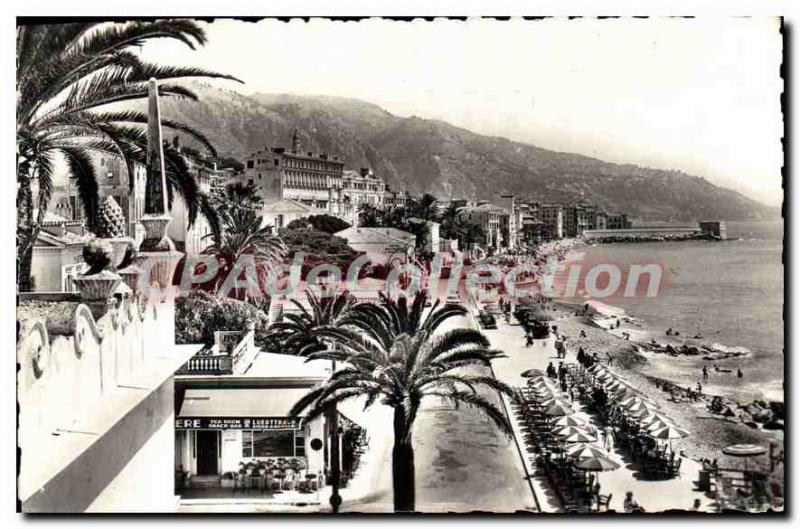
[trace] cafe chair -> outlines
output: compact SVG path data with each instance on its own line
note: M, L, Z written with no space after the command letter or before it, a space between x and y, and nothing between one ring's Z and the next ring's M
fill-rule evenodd
M601 508L607 512L609 509L609 505L613 495L611 493L607 495L598 495L598 513L601 509Z

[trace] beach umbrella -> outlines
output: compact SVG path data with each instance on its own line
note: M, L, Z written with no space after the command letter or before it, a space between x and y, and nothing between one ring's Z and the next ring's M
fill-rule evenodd
M600 364L594 364L586 370L593 373L597 373L599 371L606 371L606 367Z
M614 390L613 389L611 393L612 395L611 396L613 400L619 400L623 398L628 395L630 389L622 387Z
M540 376L544 376L545 372L539 369L530 369L525 371L520 375L525 378L530 378Z
M649 432L653 432L667 427L674 426L671 422L664 420L658 420L653 421L646 426L646 430Z
M637 413L648 410L652 410L653 406L641 400L638 402L625 407L626 410L631 413Z
M600 373L595 375L595 378L601 381L602 382L603 381L616 380L616 378L611 374L607 372L603 371L604 372L597 372Z
M567 426L559 429L554 432L554 435L560 437L565 437L563 438L569 437L575 434L581 433L588 434L585 429L575 426Z
M545 409L545 414L549 416L562 416L574 414L574 410L570 406L562 404L555 404Z
M542 378L536 379L529 379L528 386L534 388L550 388L554 387L554 382L548 379Z
M535 395L543 396L547 395L551 395L555 393L555 388L550 388L543 387L539 388L528 388L529 391Z
M573 416L568 415L559 418L553 422L554 426L585 426L585 421L573 415Z
M568 443L584 443L596 441L597 437L591 433L585 432L578 432L565 437L561 437L562 440Z
M603 454L582 458L575 464L576 467L585 470L598 472L618 469L620 465L613 461Z
M600 454L581 458L574 464L578 468L587 471L591 471L595 472L595 483L599 484L599 472L619 469L619 464L609 459L606 455Z
M529 392L533 395L541 399L542 398L554 395L556 390L553 388L529 388Z
M606 454L604 450L594 445L584 443L580 443L567 448L566 453L570 456L580 459L590 457L606 457Z
M748 462L751 457L762 455L767 452L767 448L763 446L754 444L734 444L721 449L723 453L730 456L744 459L745 471L748 471Z
M646 409L634 417L640 424L641 426L648 425L656 420L662 420L665 422L670 423L670 420L662 416L657 414L653 411L649 409Z
M625 407L629 406L637 402L642 400L641 398L634 396L633 396L620 401L619 404L620 406Z
M549 408L550 407L556 405L562 405L567 407L571 407L571 402L563 398L554 396L546 400L542 401L541 405Z
M627 414L629 417L636 418L640 418L645 416L653 411L651 408L644 406L638 406L633 409L623 409L623 412Z
M652 412L648 410L645 414L639 417L640 425L644 427L648 427L655 422L659 421L665 424L673 424L672 420L663 415L657 414Z
M676 426L672 425L667 425L661 428L653 430L649 430L649 434L652 438L657 439L672 439L683 438L689 435L689 432Z
M761 445L749 444L734 444L721 449L723 453L734 457L752 457L761 455L767 452L767 448Z
M641 404L652 407L655 406L655 403L638 395L634 395L623 400L619 402L619 405L625 408L629 408L635 405Z

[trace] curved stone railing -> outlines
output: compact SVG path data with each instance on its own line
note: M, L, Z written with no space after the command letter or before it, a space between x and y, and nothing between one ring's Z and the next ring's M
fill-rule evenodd
M122 386L129 385L138 372L145 369L149 359L159 355L159 349L174 343L174 313L171 303L143 306L139 300L129 295L113 299L106 313L96 320L91 309L73 294L21 294L17 317L18 325L17 364L20 446L34 446L38 437L56 435L61 431L78 430L102 410L103 402Z

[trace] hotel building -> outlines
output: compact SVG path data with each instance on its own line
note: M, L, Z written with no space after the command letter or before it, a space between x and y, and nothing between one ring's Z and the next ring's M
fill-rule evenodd
M245 161L245 171L232 180L257 187L265 204L283 200L290 200L338 217L352 224L357 223L358 209L363 203L381 207L385 204L384 197L391 196L393 205L407 198L388 191L385 181L367 168L362 168L358 171L344 169L345 163L335 156L324 153L302 152L299 132L295 131L292 138L292 147L288 151L282 147L266 148L251 154Z

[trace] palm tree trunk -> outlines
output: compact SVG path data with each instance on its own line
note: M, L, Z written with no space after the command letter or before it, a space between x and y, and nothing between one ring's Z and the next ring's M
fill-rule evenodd
M39 226L34 226L33 203L31 184L30 165L26 163L18 164L17 218L16 253L18 292L27 292L32 289L31 274L33 246L39 230Z
M415 510L415 476L414 451L410 436L405 434L410 426L405 424L405 419L402 408L398 407L394 411L394 432L395 436L392 461L393 465L393 476L394 508L395 512L409 512Z
M26 252L22 247L18 247L17 264L18 262L18 292L31 292L34 286L31 279L32 265L32 256L33 250L31 245Z

